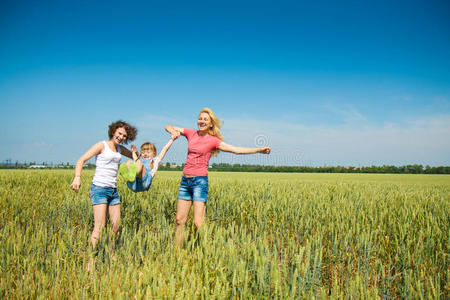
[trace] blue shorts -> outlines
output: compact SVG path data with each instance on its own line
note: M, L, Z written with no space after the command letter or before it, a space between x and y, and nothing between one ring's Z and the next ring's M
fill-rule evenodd
M91 187L90 191L91 205L106 204L111 206L120 204L120 200L119 195L117 191L117 188L109 187L102 187L92 184Z
M152 183L152 178L151 174L148 173L151 173L147 171L144 176L145 177L141 178L136 177L135 181L131 182L127 182L127 184L128 188L132 190L134 192L139 192L148 191Z
M208 190L209 186L208 181L208 177L204 176L188 177L182 176L179 190L178 199L186 200L191 201L197 201L207 203Z

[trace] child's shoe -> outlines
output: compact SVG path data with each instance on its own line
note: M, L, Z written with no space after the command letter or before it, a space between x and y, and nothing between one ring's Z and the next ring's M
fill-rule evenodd
M136 178L138 168L136 163L132 161L128 167L128 180L129 182L133 182Z
M121 163L119 167L119 171L118 171L120 176L126 181L128 181L128 177L129 169L127 165L127 163Z

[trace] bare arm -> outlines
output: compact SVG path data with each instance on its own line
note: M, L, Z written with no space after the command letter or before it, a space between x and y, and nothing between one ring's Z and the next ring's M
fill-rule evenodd
M135 162L139 159L140 155L137 150L136 146L134 145L132 145L131 148L132 153L132 157Z
M184 129L179 127L176 127L171 125L167 125L165 128L166 131L171 134L172 139L176 139L177 138L181 135L184 135Z
M80 157L76 164L75 169L75 176L72 183L70 187L77 193L81 185L81 175L82 169L86 161L90 159L94 156L99 154L103 151L104 147L103 142L99 142L94 145L86 152Z
M163 148L155 160L155 165L151 171L151 176L153 177L155 174L161 162L165 156L165 155L170 148L176 138L172 138Z
M171 139L163 148L159 154L157 158L160 161L162 161L165 156L165 155L170 148L173 143L175 139Z
M119 145L120 149L120 154L121 154L131 159L133 159L133 155L132 151L131 151L125 147L121 145Z
M225 143L226 142L221 142L218 148L220 150L226 152L230 152L236 154L252 154L256 153L269 154L272 148L268 147L255 148L239 147L230 145Z

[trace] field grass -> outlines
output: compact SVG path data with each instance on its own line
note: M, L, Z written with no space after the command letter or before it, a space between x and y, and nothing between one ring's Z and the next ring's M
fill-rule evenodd
M78 195L69 189L74 171L40 170L1 170L0 175L0 298L180 298L206 299L291 298L446 298L450 297L449 239L450 235L450 176L440 175L303 174L251 173L210 173L210 191L205 225L197 236L190 217L186 242L180 250L176 248L173 241L177 191L181 173L159 171L149 192L134 194L121 181L118 186L122 202L122 227L119 239L114 241L109 231L104 231L95 260L95 271L86 273L86 266L91 256L89 238L93 223L89 194L92 171L83 171L83 185ZM115 260L110 259L110 247L115 247Z

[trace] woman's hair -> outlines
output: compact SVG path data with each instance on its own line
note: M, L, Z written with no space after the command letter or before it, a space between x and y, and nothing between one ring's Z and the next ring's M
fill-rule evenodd
M152 152L156 155L157 153L156 148L154 144L150 142L146 142L142 144L140 149L141 151L149 149L149 150L154 151Z
M219 120L218 118L212 110L208 108L204 108L200 111L199 115L202 113L206 113L209 115L212 126L209 130L209 134L218 138L223 142L224 138L221 133L220 128L223 124L223 121ZM213 153L214 157L215 156L219 153L219 150L215 150Z
M126 130L127 134L127 137L124 143L125 144L126 144L130 141L136 140L135 139L137 135L137 129L131 125L123 121L119 120L109 125L108 135L110 139L112 138L114 134L117 129L122 127Z

